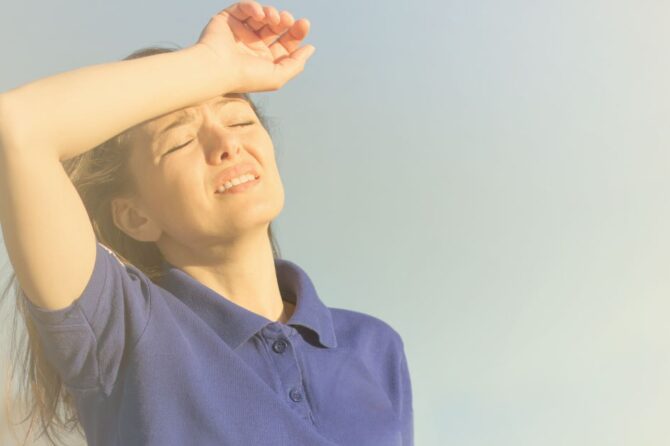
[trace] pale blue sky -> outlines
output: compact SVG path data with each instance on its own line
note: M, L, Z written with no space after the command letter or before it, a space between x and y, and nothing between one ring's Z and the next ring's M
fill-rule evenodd
M313 0L269 3L313 23L307 42L318 48L303 73L279 91L253 95L268 116L288 199L275 228L284 257L301 265L311 276L322 299L330 306L367 312L390 323L404 338L413 383L416 446L625 445L670 445L670 341L666 320L670 310L670 153L670 32L670 3L664 0L586 0L538 1L450 0L415 2L361 2ZM231 3L119 0L113 2L82 1L26 1L4 4L0 17L1 91L38 78L90 64L118 60L141 46L170 43L192 45L211 15Z

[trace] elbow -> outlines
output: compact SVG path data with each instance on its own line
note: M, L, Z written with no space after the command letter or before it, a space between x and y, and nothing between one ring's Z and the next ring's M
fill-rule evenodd
M7 106L6 94L2 93L4 94L0 94L0 154L2 154L4 159L5 152L9 151L9 142L10 138L8 134L9 133L8 128L10 127L8 115L9 115L8 111L6 110Z
M12 100L11 95L5 92L6 93L0 93L0 150L4 154L15 149L16 144L15 142L17 138L15 134L17 130L15 123L16 119L12 117L13 113L11 104Z
M6 98L5 100L6 93L0 93L0 150L2 150L4 146L3 142L5 133L6 133L4 128L6 123L5 114L6 116L5 107Z
M19 156L25 151L28 146L34 145L29 142L30 132L30 120L24 117L28 115L21 111L20 104L11 92L0 93L0 153L5 161L9 158Z
M28 159L32 157L49 158L60 161L59 149L43 130L50 119L47 113L40 107L39 102L27 100L25 95L19 88L0 93L0 153L4 161L15 159Z

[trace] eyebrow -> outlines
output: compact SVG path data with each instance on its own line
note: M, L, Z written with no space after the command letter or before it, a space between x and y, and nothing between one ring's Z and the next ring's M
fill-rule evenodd
M178 115L178 117L156 133L156 136L159 137L168 131L176 127L190 123L194 121L195 117L194 113L190 110L182 110ZM222 107L232 102L247 102L242 98L222 96L212 105L221 105Z

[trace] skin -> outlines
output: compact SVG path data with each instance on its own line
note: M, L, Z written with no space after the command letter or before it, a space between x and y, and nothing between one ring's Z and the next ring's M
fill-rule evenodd
M117 226L136 240L154 241L170 262L227 297L256 312L275 319L282 307L265 227L279 212L283 203L283 190L274 165L271 141L263 131L229 126L229 122L216 120L211 105L201 104L224 92L245 92L276 91L300 73L315 50L311 45L300 46L310 27L308 20L294 20L290 14L252 1L240 1L213 15L195 44L177 51L134 59L83 67L34 81L0 94L0 161L17 175L1 175L6 190L20 195L1 201L11 207L0 206L5 237L22 289L41 307L54 310L68 307L86 284L86 272L94 262L95 234L85 208L62 174L60 162L71 159L141 123L132 157L136 188L134 196L117 197L113 208ZM195 143L158 161L150 154L155 145L154 118L194 106L199 120L191 130L198 134ZM214 197L211 183L216 173L241 160L255 161L263 177L250 193ZM54 186L58 200L50 200L51 207L21 205L32 201L20 198L39 195L25 179L36 174ZM56 238L24 230L26 221L39 221L59 215L50 222L55 232L70 235ZM69 256L74 252L81 253L74 269L52 260ZM66 277L54 288L53 277Z
M228 103L221 105L219 96L140 124L131 130L133 141L130 157L130 167L137 189L133 195L115 198L112 204L115 225L136 240L155 242L167 261L208 287L241 307L274 321L287 322L294 310L294 306L282 300L275 269L271 246L267 233L268 224L277 217L284 205L284 190L278 170L272 140L249 104L237 94L227 94ZM252 162L260 176L259 184L241 193L214 195L214 179L220 171L243 162ZM185 110L196 115L193 122L172 129L162 135L158 132ZM188 145L166 154L171 149L189 141ZM246 126L234 126L246 122L254 122Z
M284 204L284 191L275 160L273 142L248 103L240 98L221 107L215 103L221 98L217 96L185 109L194 112L197 120L163 135L158 133L184 109L153 119L133 128L135 148L131 153L131 172L139 189L130 197L121 197L113 202L113 212L116 225L136 240L155 242L167 261L234 303L273 321L286 322L295 309L293 305L282 300L267 232L268 224L277 217ZM264 91L267 80L256 86L252 80L294 75L299 60L312 54L313 47L297 48L310 29L309 20L296 20L286 11L279 12L273 7L245 1L233 5L214 17L203 31L197 43L210 49L230 66L239 67L237 74L243 88L228 91ZM224 169L243 162L252 162L260 175L260 183L243 193L214 195L213 185L215 176ZM166 151L191 140L189 144L170 153ZM247 127L236 124L254 122Z

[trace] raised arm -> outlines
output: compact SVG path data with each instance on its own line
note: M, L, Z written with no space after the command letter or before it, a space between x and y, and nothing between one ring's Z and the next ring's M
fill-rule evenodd
M22 288L31 302L48 309L59 309L69 306L83 291L92 273L96 255L96 238L84 205L60 162L80 154L139 123L224 93L276 90L301 71L314 48L310 46L297 47L308 31L310 23L305 20L294 21L290 14L252 2L235 3L212 17L195 44L182 50L140 58L85 67L38 80L0 94L0 221L8 254Z
M64 160L82 153L140 122L213 96L229 89L228 71L207 48L197 45L182 50L131 60L88 66L35 81L2 94L0 101L3 116L1 131L5 156L19 156L12 152L23 151L22 156L36 156Z
M302 19L297 21L287 12L277 13L276 9L253 2L239 2L213 16L194 45L178 51L136 59L88 66L35 81L0 94L0 136L3 150L11 157L15 151L28 151L28 156L50 157L65 160L88 150L136 124L224 93L276 90L300 72L314 49L311 45L297 48L309 30L309 21ZM250 27L264 26L257 34ZM271 44L280 35L278 42Z

